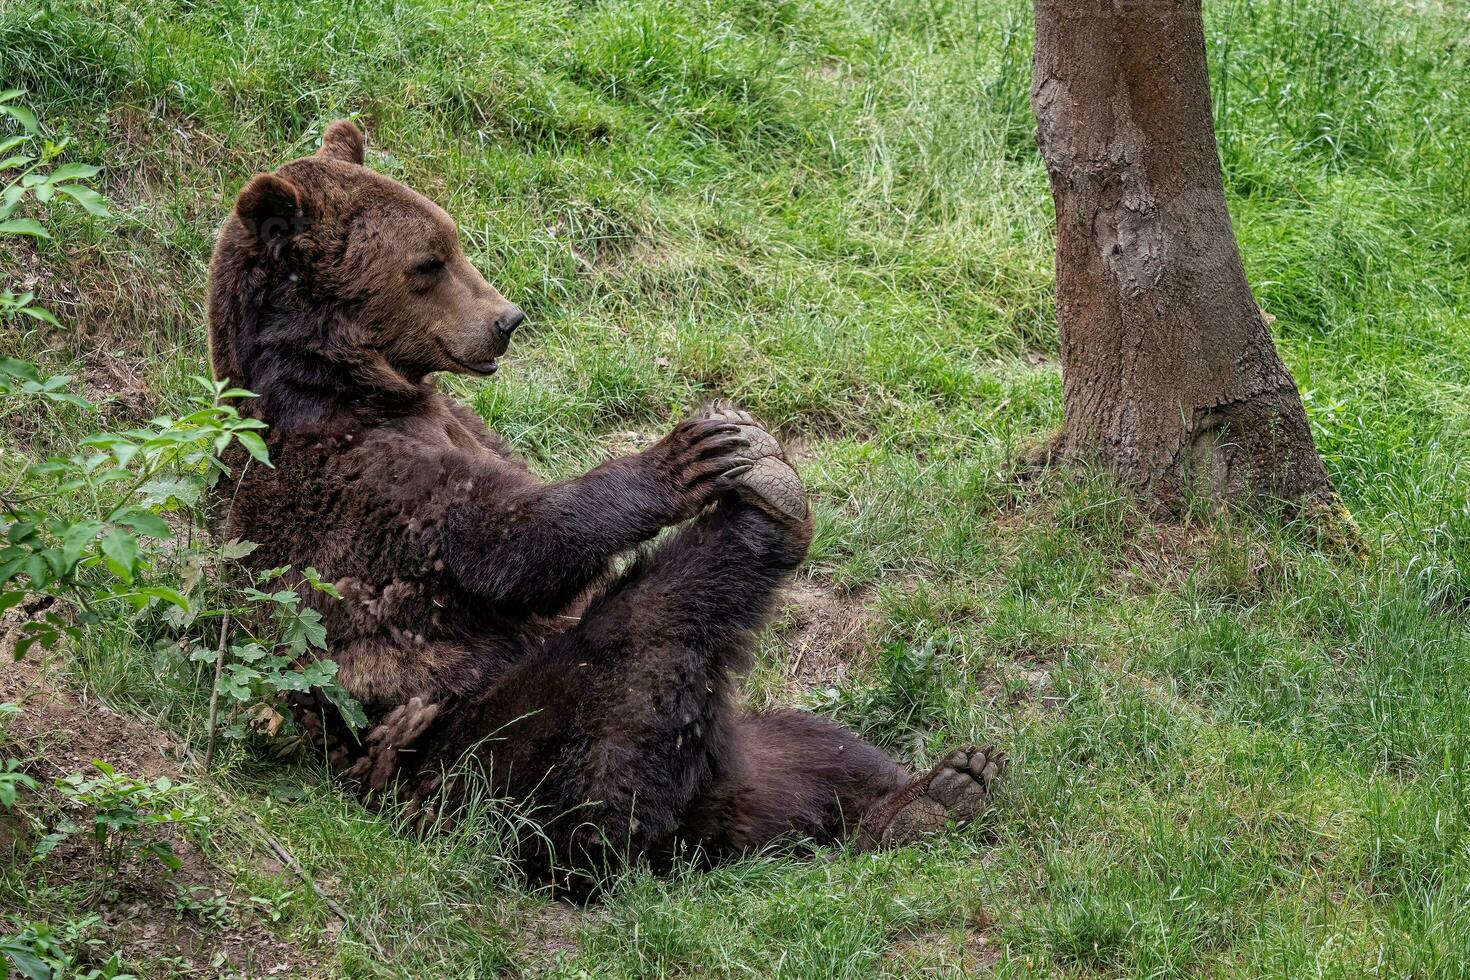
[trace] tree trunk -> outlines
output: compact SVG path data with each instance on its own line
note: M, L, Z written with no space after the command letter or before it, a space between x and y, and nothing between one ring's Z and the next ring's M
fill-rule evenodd
M1064 427L1056 449L1065 458L1102 462L1148 499L1176 511L1190 489L1219 500L1249 502L1268 497L1310 502L1336 499L1314 444L1296 385L1273 345L1265 319L1248 286L1225 199L1214 131L1200 0L1035 0L1037 26L1032 97L1057 212L1056 295L1064 387Z

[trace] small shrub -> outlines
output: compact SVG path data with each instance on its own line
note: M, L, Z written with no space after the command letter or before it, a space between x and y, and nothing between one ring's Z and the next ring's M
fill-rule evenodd
M172 783L166 776L147 782L119 772L107 762L93 760L98 776L74 773L56 781L56 788L74 807L83 811L82 821L90 826L91 835L102 850L109 867L118 868L127 856L155 857L170 871L178 870L180 863L169 843L148 832L162 826L202 827L209 821L192 806L189 785ZM86 828L68 820L60 828L62 836ZM53 833L49 838L48 851L63 838Z
M97 966L86 965L97 963L102 942L89 934L102 922L98 915L88 915L54 927L44 922L32 922L10 917L8 927L16 931L0 935L0 980L8 980L13 974L31 980L139 980L133 973L126 972L121 953L115 951Z

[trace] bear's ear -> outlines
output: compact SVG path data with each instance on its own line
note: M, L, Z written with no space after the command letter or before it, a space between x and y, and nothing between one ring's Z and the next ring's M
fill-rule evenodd
M327 128L317 155L359 165L364 164L364 137L361 131L349 120L338 120Z
M279 254L288 242L300 235L305 229L308 220L304 210L300 190L293 182L273 174L257 174L244 188L236 202L235 211L242 223L266 249Z

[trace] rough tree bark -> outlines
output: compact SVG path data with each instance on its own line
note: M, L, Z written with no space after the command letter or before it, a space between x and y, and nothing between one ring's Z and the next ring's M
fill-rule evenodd
M1200 0L1035 0L1037 28L1032 99L1057 211L1056 288L1064 389L1064 429L1054 450L1065 458L1102 462L1148 499L1176 511L1190 488L1220 500L1247 502L1266 497L1325 503L1336 498L1315 447L1296 385L1273 345L1267 324L1248 285L1225 200L1213 120Z

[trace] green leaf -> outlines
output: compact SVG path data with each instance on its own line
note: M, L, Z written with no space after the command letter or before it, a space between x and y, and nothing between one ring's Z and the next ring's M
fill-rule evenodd
M39 238L50 239L50 235L42 224L33 219L25 218L18 218L0 222L0 234L27 235Z
M49 966L31 950L22 945L19 940L7 938L0 945L0 952L13 963L20 975L28 980L53 980L54 975Z
M230 539L221 547L220 556L222 560L238 560L251 554L259 547L257 543L236 539Z
M336 707L344 722L355 732L365 728L368 722L365 712L360 703L339 686L333 683L322 687L320 692L325 699ZM331 661L319 661L324 664Z
M112 517L112 523L130 527L140 534L161 539L170 539L173 535L171 528L161 517L149 510L139 507L129 507Z
M274 688L279 691L305 692L311 687L310 683L302 673L294 671L286 671L274 674L268 678Z
M315 591L329 595L335 598L341 598L341 594L333 583L321 580L320 573L314 568L309 566L304 569L303 573L311 588Z
M193 506L199 503L203 489L202 485L198 478L191 475L181 476L159 476L139 487L139 495L146 506L160 506L175 502L188 506Z
M50 563L46 561L43 554L33 554L24 560L23 569L29 580L29 586L32 591L43 589L52 579L50 568Z
M22 543L32 538L37 526L37 522L33 520L20 520L10 525L6 532L7 540L14 545Z
M86 520L71 526L62 534L62 568L57 570L59 575L72 568L77 562L104 526L100 521Z
M27 305L20 308L18 312L22 314L57 327L61 326L60 321L46 309L38 306ZM63 395L47 394L50 399L57 401L63 401L74 404L80 407L91 407L90 403L80 397L72 395Z
M69 163L57 168L50 173L49 177L52 182L59 183L66 181L88 179L101 172L101 167L89 164Z
M0 593L0 614L11 608L19 604L25 597L26 593L22 591L7 592Z
M285 629L283 639L295 653L303 653L310 646L324 650L326 646L326 629L320 624L321 616L314 610L307 608L300 611Z
M101 549L110 570L127 584L131 584L138 566L139 556L138 542L134 535L119 528L114 528L102 538Z
M258 396L248 389L233 387L222 390L217 396L222 399L229 398L254 398Z
M0 93L0 103L8 102L25 94L25 90L21 88L9 88Z
M312 662L305 667L303 675L308 683L313 686L325 686L334 680L338 672L338 666L333 660L320 660Z
M166 586L149 586L139 590L139 594L164 601L175 607L188 611L189 607L189 602L186 596L174 589Z
M24 153L20 153L11 156L0 161L0 172L16 169L27 166L35 161L35 157ZM14 145L13 141L7 140L2 146L7 149ZM22 140L26 137L16 137L17 140Z
M255 459L264 465L271 467L268 450L262 438L256 432L236 432L236 437Z
M38 368L30 362L13 358L0 358L0 373L16 378L38 384L43 382Z
M91 214L98 217L111 217L111 212L104 197L96 191L88 187L76 184L69 184L56 187L59 192L70 197Z
M231 665L220 680L220 693L242 703L250 701L252 697L251 682L261 679L262 675L253 668L237 665Z
M246 663L255 663L266 656L266 651L258 642L248 644L231 646L231 652L234 657Z
M9 115L19 123L28 132L34 135L39 133L40 127L36 117L27 109L21 106L0 102L0 114Z

